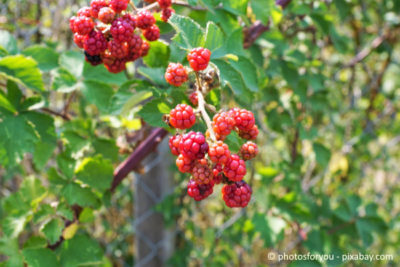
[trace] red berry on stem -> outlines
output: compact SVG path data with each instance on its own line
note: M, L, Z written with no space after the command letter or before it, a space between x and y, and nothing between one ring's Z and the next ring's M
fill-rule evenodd
M253 140L257 138L259 132L258 127L259 126L255 125L249 130L239 130L239 136L244 139L249 140Z
M129 47L129 54L128 59L129 61L133 61L140 57L141 53L142 46L143 40L138 35L134 34L133 34L131 39L127 42Z
M228 145L224 143L221 141L217 141L217 142L210 146L208 154L212 162L220 164L225 164L230 158L230 153Z
M216 114L213 118L212 126L215 133L221 135L226 136L230 134L235 125L235 121L234 119L229 112L223 112Z
M104 63L105 66L109 72L114 73L118 73L126 69L126 61L123 59L116 59L112 62L114 63L108 64Z
M142 45L141 50L140 56L143 57L147 56L148 52L150 48L150 44L146 41L143 41Z
M99 55L103 53L106 50L107 46L107 41L102 32L96 31L92 31L90 34L85 37L84 42L84 48L86 52L90 55Z
M213 170L214 179L214 183L216 184L220 184L222 182L223 178L223 169L221 164L217 164L213 167L212 172Z
M137 15L136 19L137 27L141 29L145 29L149 28L153 25L156 23L154 22L156 22L154 17L153 14L146 10L142 11L140 11Z
M128 43L124 42L125 43L114 42L116 41L112 40L108 42L108 49L113 57L120 59L124 58L128 55L129 49Z
M211 53L208 49L200 47L198 48L192 49L188 55L187 58L191 67L194 71L198 71L206 69L208 65L210 59Z
M155 41L159 39L160 35L160 30L157 25L153 25L147 29L143 31L143 36L149 41Z
M89 55L86 51L84 52L85 56L85 60L93 66L94 66L98 65L102 63L102 57L101 59L100 55Z
M98 14L98 19L102 22L106 24L112 23L115 17L115 11L112 9L108 7L104 7L102 8L101 8Z
M190 128L194 125L196 121L196 117L194 113L193 109L191 106L184 104L178 104L175 108L171 110L169 116L169 123L175 128L182 129L186 129Z
M130 23L125 19L121 18L117 18L112 22L110 30L112 36L116 42L128 42L133 36L134 29Z
M233 116L233 117L235 121L235 124L238 128L240 130L248 131L252 129L255 124L255 120L254 116L252 112L245 109L233 108L228 112Z
M82 7L84 8L79 9L77 13L77 16L82 16L89 17L90 19L91 15L91 8L87 7Z
M198 106L198 98L196 90L195 92L191 93L189 97L190 102L195 106Z
M204 136L201 132L194 132L192 131L188 133L184 135L183 134L182 140L179 145L179 147L181 154L188 158L193 159L202 159L208 151L209 150L209 146Z
M188 75L186 69L179 63L169 63L168 67L165 74L165 78L168 83L174 86L180 86L185 82L187 81L188 77Z
M70 26L72 31L81 35L86 35L90 33L94 28L95 25L92 19L84 16L80 16L76 17L72 17L70 20Z
M239 152L240 157L244 160L248 160L252 159L257 156L258 152L259 152L258 147L255 143L249 141L242 145L242 146Z
M178 156L180 154L179 147L179 143L181 142L182 138L182 136L178 134L177 135L171 136L169 140L169 146L172 154Z
M92 0L90 4L91 8L91 14L94 18L98 18L98 14L101 8L109 6L107 1L105 0Z
M83 48L85 35L81 35L77 33L75 33L74 36L74 42L79 48Z
M200 185L195 182L194 180L190 180L188 184L187 189L188 195L197 201L200 201L206 198L213 193L213 187L214 185L212 183L208 184L204 184Z
M168 21L172 14L173 12L174 14L175 10L171 8L164 8L163 10L162 8L161 18L164 22L168 22Z
M127 8L129 1L130 0L111 0L110 3L110 7L117 13L119 13L127 9Z
M232 154L225 165L225 166L223 170L226 177L230 180L235 182L238 181L242 180L243 178L246 173L246 166L244 160L240 159L239 155L233 154Z
M192 170L192 176L194 181L198 184L208 184L213 183L213 173L209 166L208 167L208 163L206 159L199 159L194 165L194 166Z
M159 4L160 8L164 9L170 7L172 3L172 0L157 0L158 4Z
M243 181L239 181L232 184L227 184L223 186L222 191L221 189L223 199L228 207L246 207L250 201L252 193L252 189L251 188L247 183Z
M188 173L192 172L193 166L194 166L194 162L193 160L182 155L179 155L177 159L176 160L176 165L178 168L180 172L184 173Z

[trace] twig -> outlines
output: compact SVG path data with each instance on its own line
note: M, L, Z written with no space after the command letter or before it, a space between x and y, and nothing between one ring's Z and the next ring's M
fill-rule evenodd
M294 138L291 144L291 163L293 164L295 161L297 157L297 146L299 138L299 129L300 128L296 127L295 134L294 133Z
M68 121L71 120L70 116L67 114L63 114L56 111L52 110L48 108L41 108L40 110L53 115L63 118L63 119Z
M67 101L67 102L64 107L63 110L62 114L66 116L68 116L68 112L71 104L74 98L75 98L76 92L77 91L73 91Z
M216 137L212 127L211 120L208 114L205 109L205 102L203 94L201 88L201 84L198 72L196 72L197 90L196 89L198 100L198 109L200 112L204 121L206 122L207 127L210 134L211 139L214 141L216 141Z

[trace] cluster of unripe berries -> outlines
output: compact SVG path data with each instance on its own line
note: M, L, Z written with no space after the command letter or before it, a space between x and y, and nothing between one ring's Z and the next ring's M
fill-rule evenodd
M233 108L227 111L218 112L213 118L210 129L205 133L190 131L185 133L182 131L192 127L196 122L196 116L199 112L186 104L178 104L169 114L166 118L169 125L175 129L179 129L177 134L169 138L169 145L172 154L177 156L176 164L180 172L192 174L187 189L188 195L198 201L203 200L211 194L215 185L223 182L222 193L223 199L228 207L246 207L250 200L253 189L243 180L246 173L246 161L255 157L258 153L258 146L250 140L243 144L237 154L232 153L224 140L232 131L236 131L241 138L248 140L256 139L258 132L253 113L245 109ZM197 72L207 68L211 54L209 50L204 48L197 48L190 51L187 58L192 69ZM175 86L179 86L188 80L188 70L179 63L170 63L165 74L166 81ZM193 106L198 107L200 94L205 93L198 87L189 97Z
M74 35L74 41L77 46L84 49L85 57L86 61L95 66L103 63L109 72L116 73L123 71L126 67L126 63L147 55L150 47L149 41L154 41L158 39L160 35L159 27L155 24L156 20L150 11L143 9L139 11L135 9L134 13L126 12L130 0L92 0L89 7L83 7L70 20L70 28ZM162 11L161 17L164 21L168 20L174 10L171 7L171 0L158 0L158 4Z

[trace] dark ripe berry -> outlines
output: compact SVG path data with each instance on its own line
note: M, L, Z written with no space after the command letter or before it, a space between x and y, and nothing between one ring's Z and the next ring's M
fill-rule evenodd
M187 192L190 197L197 201L200 201L206 198L213 193L213 187L214 185L212 183L208 184L204 184L200 185L195 182L194 180L190 180L187 187Z
M134 29L130 23L126 20L122 18L117 18L112 22L110 30L112 36L116 42L127 42L131 39L133 35Z
M125 70L126 68L126 60L122 59L115 59L113 63L111 64L104 64L107 70L112 73L118 73Z
M172 0L157 0L158 4L159 4L160 8L164 9L170 7L172 3Z
M223 170L226 177L230 180L235 182L238 181L242 180L246 173L246 166L244 160L240 159L239 155L233 154L232 154L226 163L224 168Z
M98 65L102 63L102 57L101 59L100 55L93 55L95 56L88 54L85 50L84 52L85 56L85 60L93 66L94 66Z
M147 56L148 52L150 48L150 44L146 41L143 41L142 44L140 56L143 57Z
M210 59L211 53L208 49L200 47L198 48L192 49L188 55L187 58L191 67L194 71L198 71L206 69L208 65Z
M205 154L208 152L209 146L204 136L201 132L195 132L191 131L183 136L179 146L180 151L182 155L186 157L194 160L195 159L200 159L204 158Z
M242 145L242 146L239 152L240 157L244 160L246 161L247 160L253 159L258 153L259 152L258 147L255 143L249 141Z
M127 8L129 1L130 0L110 0L110 7L117 13L119 13L127 9Z
M161 18L164 22L168 22L168 21L171 16L173 12L174 14L175 10L172 8L164 8L163 10L162 8Z
M79 48L83 48L85 35L81 35L77 33L75 33L74 36L74 42Z
M235 121L234 119L229 112L223 112L216 114L213 118L212 126L215 133L221 135L226 136L230 134L235 125Z
M98 19L102 22L106 24L110 24L114 20L115 16L116 15L114 10L109 7L105 7L101 8L98 14Z
M201 159L196 161L192 170L192 176L194 181L198 184L209 184L213 183L213 173L211 169L208 165L208 163L206 159Z
M217 141L217 142L213 144L210 146L208 154L211 161L218 164L225 164L228 160L230 157L230 151L228 145L224 143L221 141Z
M135 30L136 27L136 20L134 16L130 13L127 13L123 15L122 18L128 22Z
M86 35L90 33L94 28L95 25L92 19L84 16L79 16L77 17L72 17L70 20L70 25L72 32L77 33L81 35Z
M198 106L198 98L196 90L195 92L191 93L189 97L190 102L195 106Z
M194 165L194 161L193 160L182 155L181 156L180 154L176 160L176 165L178 168L180 172L185 173L191 173Z
M149 3L153 3L157 1L155 0L144 0L144 2Z
M223 169L221 164L216 164L212 169L214 177L214 183L216 184L220 184L223 180Z
M77 13L77 16L82 16L89 17L90 19L91 15L91 8L87 7L82 7L84 8L79 9Z
M255 124L255 120L254 116L252 112L245 109L233 108L228 112L234 117L236 127L240 130L248 131L252 129Z
M178 104L175 108L170 111L169 118L169 124L175 128L182 129L186 129L190 128L194 125L196 121L196 117L195 115L192 107L188 105L184 104Z
M232 208L235 207L246 207L250 201L252 193L252 189L251 188L247 183L243 181L239 181L232 184L227 184L223 186L222 191L221 189L223 199L228 207Z
M168 83L174 86L180 86L185 82L187 81L188 77L188 75L186 69L179 63L169 63L168 67L165 74L165 78Z
M124 42L125 43L114 42L116 41L112 40L108 42L108 49L112 56L118 59L126 58L129 52L129 48L128 43Z
M98 14L101 8L109 6L106 0L92 0L90 4L91 8L91 14L94 18L98 18Z
M143 11L140 11L137 15L136 19L137 27L141 29L145 29L149 28L156 23L155 19L152 13L146 10Z
M239 130L239 136L244 139L249 140L255 140L257 137L259 132L258 127L259 126L255 125L249 130Z
M160 30L157 25L152 25L152 26L143 31L143 36L149 41L155 41L159 39L160 35Z
M84 48L86 52L90 55L99 55L101 54L106 50L107 46L107 41L104 36L102 32L96 31L92 31L90 34L85 37L84 42Z
M179 143L181 142L182 138L183 137L179 134L177 134L175 135L170 137L169 142L169 146L172 154L178 156L180 154L179 147Z

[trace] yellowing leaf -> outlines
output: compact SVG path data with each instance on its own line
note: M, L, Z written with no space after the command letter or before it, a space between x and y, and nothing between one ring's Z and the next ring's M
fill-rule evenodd
M65 228L62 235L65 240L67 240L73 238L79 227L78 223L76 222L72 223L72 224Z

